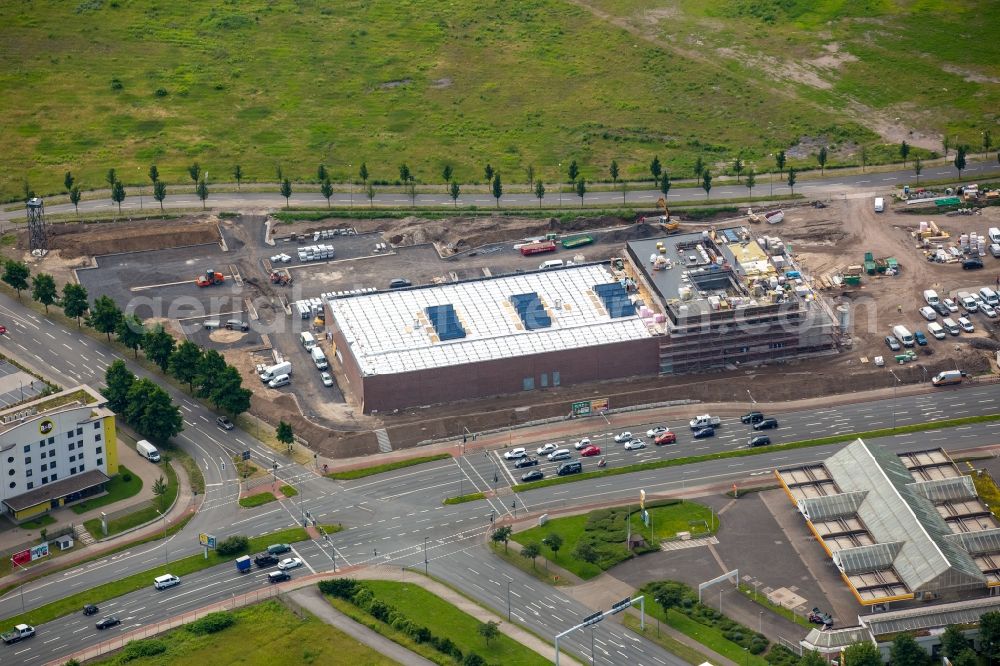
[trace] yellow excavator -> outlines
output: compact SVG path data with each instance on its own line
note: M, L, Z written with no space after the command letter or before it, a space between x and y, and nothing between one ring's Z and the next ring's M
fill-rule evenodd
M679 229L679 221L672 221L666 199L664 197L660 197L657 202L657 206L663 210L663 214L661 217L661 225L666 232L671 233L677 232Z

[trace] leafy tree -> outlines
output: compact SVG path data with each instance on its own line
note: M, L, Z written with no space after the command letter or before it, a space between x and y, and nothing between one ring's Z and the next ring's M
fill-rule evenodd
M853 666L882 666L883 662L879 650L871 641L864 640L853 644L844 649L841 662Z
M328 208L332 207L330 201L333 193L333 188L330 179L327 177L322 180L320 191L322 195L325 197L328 203Z
M660 190L664 197L664 200L666 200L672 185L668 172L664 171L661 178L660 183Z
M577 545L574 551L574 555L576 558L588 563L593 564L597 562L599 555L592 542L588 540L580 540Z
M740 176L744 167L744 163L740 156L737 156L734 160L733 165L733 169L737 176L738 184L740 181Z
M542 543L552 551L554 559L556 559L559 551L563 544L563 538L557 533L551 533L542 539Z
M979 658L976 652L971 648L967 648L953 658L951 658L952 666L979 666Z
M783 174L784 169L786 162L786 158L785 151L780 151L775 155L776 165L779 170L779 174Z
M240 164L236 164L233 169L232 174L237 183L238 190L240 191L241 181L243 177L243 173Z
M941 640L943 654L950 659L954 659L962 652L971 647L971 643L962 630L954 625L948 625L942 635Z
M95 299L90 311L87 323L97 331L106 334L109 342L111 341L111 334L115 332L123 317L123 313L114 301L106 295L102 295Z
M700 178L705 170L705 165L703 159L699 154L696 159L693 169L695 177Z
M71 171L66 171L64 175L64 182L65 190L68 192L72 190L75 180L75 179Z
M534 185L535 171L533 165L529 164L526 168L526 173L527 183L530 187Z
M828 153L826 146L822 146L818 154L817 158L818 162L821 167L821 175L825 175L825 164L827 163Z
M966 167L966 158L967 148L963 145L959 145L956 150L956 155L954 159L954 166L958 171L960 181L962 172Z
M365 162L362 162L359 169L359 176L361 179L363 184L366 185L369 177L369 172Z
M251 391L242 387L242 378L237 369L226 364L223 369L213 380L213 387L208 397L216 407L234 416L247 411L250 405Z
M110 168L106 174L105 179L109 186L109 188L113 188L114 184L118 181L116 171L114 168Z
M927 666L930 661L929 655L924 649L919 646L911 634L907 633L900 633L894 638L890 651L890 660L893 666Z
M914 162L914 170L916 175L917 181L918 186L919 184L919 178L922 171L922 162L921 158L917 157Z
M470 652L464 656L462 662L462 666L486 666L486 662L484 658L474 652Z
M119 181L116 181L112 187L112 193L111 197L114 202L118 204L119 215L121 212L121 205L125 198L126 194L123 184Z
M129 389L125 397L122 414L126 421L138 429L139 425L142 420L145 406L151 398L153 392L157 387L151 380L144 378L136 378Z
M581 201L581 208L584 204L584 197L586 193L587 189L585 181L581 176L576 182L575 186L575 190L576 194L580 197Z
M201 398L210 398L219 386L219 381L227 366L223 357L216 350L207 350L201 356L198 362L193 382L196 389L196 395Z
M502 526L494 530L491 536L492 541L495 543L503 543L505 547L505 554L507 551L508 542L512 533L512 528L509 526Z
M1000 612L992 611L983 614L980 618L980 630L979 634L980 644L980 654L992 663L1000 657ZM959 150L963 148L960 145Z
M535 184L534 193L539 202L539 207L541 207L543 199L545 195L545 187L542 181L538 180Z
M164 442L183 431L183 420L179 409L164 390L146 379L139 379L130 390L128 398L129 407L126 411L126 417L139 433L157 442ZM141 386L147 383L151 388ZM128 418L130 412L133 418Z
M444 182L447 183L451 182L453 173L453 167L449 164L445 164L442 171L442 174Z
M706 169L702 173L702 187L706 192L706 199L708 199L710 192L712 188L712 176L710 170Z
M294 441L294 433L291 425L283 420L280 420L276 432L276 439L281 443L285 444L288 451L291 452Z
M659 157L655 155L650 165L650 170L652 177L653 175L654 182L658 182L662 171L662 166L658 158Z
M368 184L365 191L366 195L369 199L370 203L370 207L373 208L374 200L376 193L374 188L372 184Z
M171 355L168 363L170 372L175 378L189 385L189 390L191 389L198 370L198 365L202 356L202 351L197 345L190 341L185 340L178 346Z
M490 163L487 163L484 168L484 174L486 182L492 182L495 172L493 168Z
M680 607L683 602L686 589L683 584L675 581L663 581L655 586L653 595L654 601L660 605L664 610L668 625L669 623L670 610Z
M29 285L28 280L30 273L29 267L24 263L11 260L7 260L4 265L4 271L1 279L17 291L18 299L21 300L21 291L27 289Z
M792 194L794 194L794 187L796 180L796 172L794 168L790 167L788 171L788 175L787 180L789 188L790 187Z
M755 172L753 168L751 168L747 175L747 179L745 182L745 186L748 188L750 200L752 200L752 190L756 183L756 179Z
M536 559L540 553L540 546L536 543L529 543L522 547L520 555L526 559L531 560L533 569L534 569Z
M123 317L119 322L116 328L116 337L119 342L133 351L136 359L138 355L138 350L142 342L145 332L142 322L136 315L132 314Z
M128 393L136 379L135 375L130 371L122 359L116 359L107 369L105 375L105 382L107 387L103 392L108 401L108 406L112 411L120 413L125 409Z
M322 163L320 163L317 170L317 180L322 183L324 181L328 179L328 175L326 166Z
M200 179L201 175L201 168L198 162L193 162L188 168L188 172L190 177L193 182L198 183Z
M162 372L166 373L169 366L170 359L175 349L175 339L164 328L161 324L157 324L151 329L146 331L140 345L146 357L157 365Z
M155 497L157 502L160 506L160 510L164 510L165 508L163 500L168 489L168 485L162 475L152 484L152 492Z
M458 183L454 181L452 181L449 188L449 196L453 199L453 203L456 208L457 206L457 200L460 195L460 187Z
M29 181L26 179L24 179L23 184L23 191L24 201L26 202L35 197L35 192L31 189Z
M989 129L988 129L983 132L982 139L984 152L989 152L992 146L992 140L991 133Z
M910 152L910 147L905 140L900 143L899 152L902 158L904 166L905 167L908 156Z
M167 192L166 184L162 181L158 180L153 184L153 196L160 204L162 212L163 209L163 202L166 196Z
M492 194L496 200L498 210L500 206L500 199L503 193L503 188L500 173L495 171L491 187Z
M79 186L74 185L71 189L69 194L70 202L75 206L75 212L78 216L78 205L82 197L81 190Z
M53 277L49 274L41 273L32 278L32 299L44 305L47 314L49 306L55 303L57 299L57 288Z
M950 141L948 135L944 134L942 137L942 145L945 157L947 157L950 146Z
M619 168L617 162L613 159L609 168L609 173L611 176L614 183L616 186L619 175Z
M206 180L202 177L198 182L196 188L196 192L198 197L202 200L203 204L203 210L207 209L206 208L206 201L209 195L209 192Z
M798 666L829 666L829 665L825 658L816 651L814 650L809 650L804 653L798 662Z
M159 181L159 174L157 166L154 164L149 167L148 174L150 181L155 184Z
M406 163L401 163L398 168L400 181L405 183L411 180L413 176L410 169Z
M571 183L576 181L579 174L579 168L576 160L572 160L568 168L567 174Z
M491 640L497 638L499 634L499 623L491 620L484 623L479 623L478 630L479 635L483 637L488 647Z
M292 193L292 187L290 182L287 178L281 181L280 190L281 195L286 199L286 208L290 207L289 206L289 199Z
M77 319L79 329L80 326L80 319L86 312L88 308L88 294L86 288L82 285L73 283L69 283L63 286L61 304L66 315Z

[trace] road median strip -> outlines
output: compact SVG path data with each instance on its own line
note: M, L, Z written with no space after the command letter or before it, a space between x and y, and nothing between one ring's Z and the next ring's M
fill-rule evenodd
M324 476L336 480L353 480L362 478L373 475L434 461L448 459L452 455L445 453L435 455L401 460L374 466L348 470L331 472Z
M597 478L692 464L730 458L744 457L851 441L860 438L869 439L958 426L970 424L1000 421L1000 413L957 418L854 433L848 433L787 443L684 457L668 460L653 461L560 477L555 477L538 481L514 485L513 492L521 492L551 486ZM475 494L458 497L446 498L444 504L455 504L482 499Z

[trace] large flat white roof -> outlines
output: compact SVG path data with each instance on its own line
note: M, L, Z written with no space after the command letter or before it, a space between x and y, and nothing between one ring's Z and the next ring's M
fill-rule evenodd
M640 339L652 336L646 325L637 315L612 317L593 287L599 284L614 283L614 279L604 266L594 264L482 280L330 299L329 304L335 321L365 375L391 374ZM551 318L551 326L528 330L509 297L536 292L546 314ZM427 315L426 307L452 305L466 337L442 341Z

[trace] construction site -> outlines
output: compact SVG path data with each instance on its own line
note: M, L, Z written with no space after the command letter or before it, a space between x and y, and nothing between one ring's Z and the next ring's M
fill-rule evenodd
M33 272L51 272L60 284L74 279L146 320L166 322L173 335L219 351L245 374L245 385L256 391L252 410L269 422L287 419L313 444L335 456L377 451L371 429L384 427L401 446L455 433L457 428L483 429L565 414L570 403L582 397L605 396L613 407L660 402L680 392L690 400L739 400L750 383L775 400L894 385L895 379L874 360L885 355L900 381L917 382L942 369L989 370L997 346L995 323L979 317L974 333L932 342L897 362L883 341L895 324L919 328L923 289L950 295L997 283L1000 260L984 253L985 270L968 271L939 253L980 254L980 239L1000 223L1000 208L984 206L978 214L912 214L902 197L877 214L869 197L790 206L777 210L741 210L691 222L654 211L628 219L582 216L570 221L543 218L485 217L324 220L287 224L262 215L203 215L160 221L51 224L48 254L33 257L25 230L5 255L27 261ZM504 363L507 352L497 352L498 360L447 354L448 345L469 347L500 323L507 342L582 334L566 349L580 358L546 359L544 347L525 346L519 361L475 373L479 384L501 387L429 398L416 391L392 390L376 408L361 387L361 357L401 350L359 346L346 332L374 310L395 315L378 324L436 355L436 366L462 367L453 361ZM632 330L615 372L581 372L608 342L587 332L624 323ZM443 341L426 308L450 304L466 338ZM287 360L297 368L289 385L271 389L255 377L260 367ZM334 386L325 385L299 335L311 331L328 360ZM486 312L463 308L454 289L493 289ZM391 384L392 373L376 369L369 384ZM808 383L787 381L799 373L810 378ZM614 296L598 285L617 285Z

